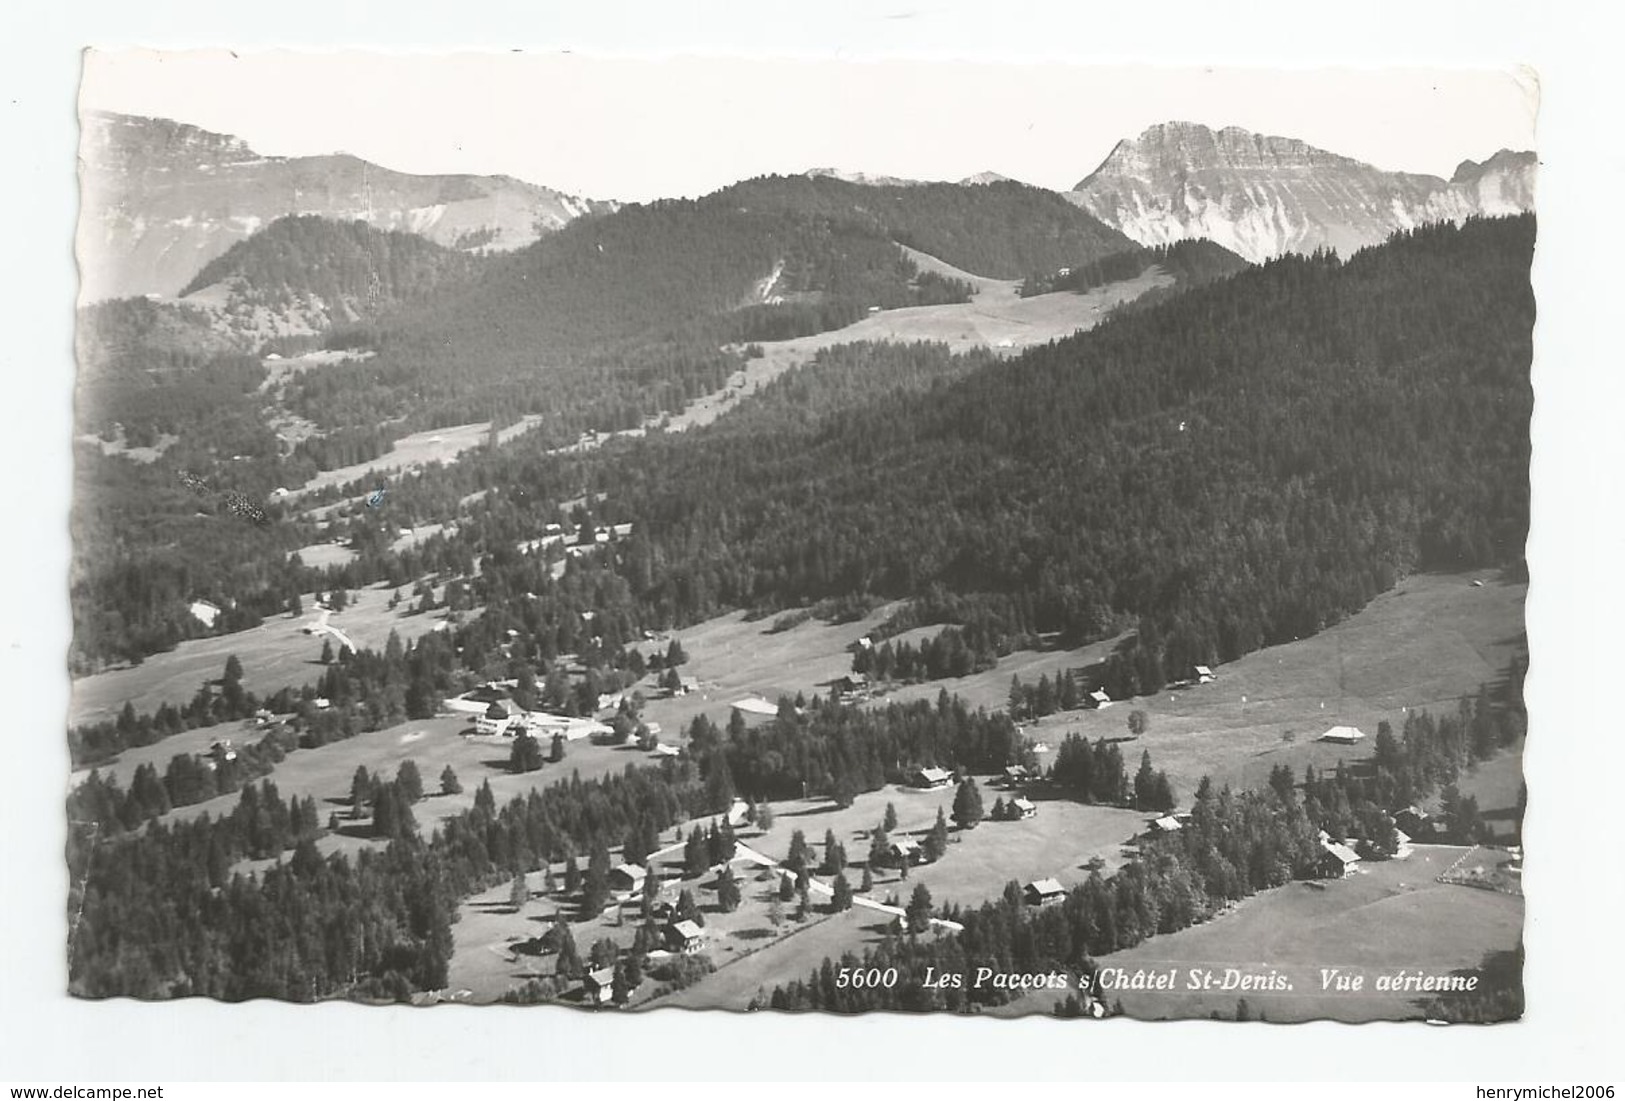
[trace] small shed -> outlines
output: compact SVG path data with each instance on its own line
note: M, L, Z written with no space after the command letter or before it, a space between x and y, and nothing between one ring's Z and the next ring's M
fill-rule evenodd
M1022 819L1029 819L1037 816L1037 806L1025 797L1018 797L1010 802L1009 806L1016 812L1015 817Z
M1065 897L1065 890L1055 878L1046 878L1030 882L1026 885L1023 892L1025 901L1031 905L1040 905L1059 900Z
M189 606L189 613L207 627L213 628L221 611L220 607L206 600L195 600Z
M1365 738L1364 733L1355 727L1340 725L1331 728L1323 734L1319 740L1326 742L1351 745L1356 744Z
M923 854L918 844L908 838L901 838L891 843L888 849L888 854L897 865L918 863L922 859Z
M1007 785L1014 786L1023 783L1030 779L1030 771L1021 765L1017 764L1004 768L1003 777Z
M1203 684L1210 683L1216 680L1216 676L1210 667L1203 665L1196 665L1194 668L1195 679L1198 684Z
M1096 689L1088 694L1087 700L1092 707L1098 709L1102 709L1110 706L1114 701L1104 690Z
M758 696L749 696L734 702L730 705L733 711L749 717L776 717L778 713L778 707L770 701Z
M1172 815L1166 815L1153 821L1151 825L1153 830L1160 833L1173 833L1181 830L1183 824L1178 818Z

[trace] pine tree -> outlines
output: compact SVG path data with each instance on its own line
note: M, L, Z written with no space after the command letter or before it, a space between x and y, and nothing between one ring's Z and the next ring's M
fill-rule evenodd
M1148 750L1142 752L1141 762L1133 782L1135 809L1146 810L1153 809L1155 775Z
M737 909L741 902L742 898L738 882L729 868L724 868L718 883L717 896L718 902L724 912L732 912Z
M517 872L511 885L509 900L510 906L515 913L521 911L524 905L528 901L530 896L524 871Z
M697 825L691 832L685 844L684 851L685 875L692 877L702 875L710 865L710 849L705 831Z
M832 908L833 912L842 912L851 908L853 904L853 894L851 886L844 873L838 873L835 877L833 884Z
M972 829L982 820L984 813L980 790L973 778L968 778L960 784L954 799L952 815L955 822L961 829Z
M334 654L331 639L324 638L322 649L320 655L320 660L323 665L331 665L334 659Z
M680 921L692 921L703 926L704 920L691 891L687 888L683 888L680 892L674 908L676 919Z
M371 830L373 837L393 838L399 835L402 830L399 814L400 808L397 797L398 789L392 785L382 785L374 792Z
M588 866L582 888L582 912L588 916L595 916L600 913L609 898L608 875L610 868L610 860L607 848L601 840L592 849L589 856Z
M949 834L947 822L940 805L932 828L927 836L927 844L934 855L930 857L933 861L941 858L946 852Z
M836 777L831 786L830 798L837 808L845 809L851 806L855 800L856 793L850 780L844 772Z
M923 932L929 929L932 910L932 898L929 891L924 884L917 884L914 889L909 903L905 911L908 929L912 932Z
M888 834L896 830L898 823L898 816L894 804L888 802L886 807L882 824L882 829Z
M827 829L824 841L824 849L825 857L822 867L826 874L835 874L845 866L844 855L832 829Z
M810 865L810 850L802 830L798 829L793 831L785 864L798 874Z
M656 867L651 866L645 876L641 895L640 906L641 915L646 922L652 919L653 908L658 900L660 889L660 882Z
M510 770L517 773L531 772L541 768L543 764L543 759L539 741L527 732L521 732L514 739L510 757Z
M397 780L404 796L408 802L415 803L423 798L423 786L421 776L415 761L409 759L401 763L397 772Z
M351 819L360 819L363 815L363 810L372 799L374 783L370 774L364 765L358 765L353 777L350 797Z
M452 766L448 764L443 771L440 777L440 785L441 793L447 795L454 795L462 792L463 788Z
M132 702L127 699L116 723L116 729L121 741L126 745L130 744L137 730L138 717Z
M889 835L883 827L878 827L871 833L867 864L869 868L878 868L883 866L889 861Z
M558 948L554 971L559 975L571 980L580 978L584 972L584 968L568 924L561 917L554 925L554 939Z

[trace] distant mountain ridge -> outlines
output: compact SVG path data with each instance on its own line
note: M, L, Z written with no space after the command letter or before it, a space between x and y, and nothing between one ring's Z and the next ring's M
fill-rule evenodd
M1482 163L1464 161L1450 181L1426 174L1388 172L1291 138L1262 135L1235 126L1216 130L1193 122L1171 122L1152 126L1136 138L1120 141L1100 166L1065 197L1141 244L1163 244L1190 237L1206 237L1257 263L1289 251L1306 253L1325 246L1345 254L1387 238L1392 232L1434 222L1459 222L1472 215L1504 215L1532 211L1536 156L1529 152L1500 151Z
M1036 272L1083 264L1133 248L1131 239L1067 201L1056 192L1008 180L974 183L919 182L906 185L855 182L826 175L807 174L792 176L762 176L728 186L706 200L738 203L741 208L817 215L868 226L895 240L977 275L1005 279L1019 279Z
M845 171L830 167L808 169L803 175L810 178L830 178L859 185L881 187L899 187L920 186L931 183L956 182L960 185L970 186L1004 182L1020 182L1011 177L989 170L976 173L956 181L944 181L904 178L858 171Z
M285 216L233 245L197 272L177 297L145 296L100 301L81 309L77 344L81 371L92 375L123 366L139 366L144 357L163 359L171 353L198 355L254 352L285 338L314 338L344 324L375 321L407 306L421 306L437 295L474 279L483 262L481 257L443 247L410 232L380 230L362 221L342 222L310 215Z
M360 220L380 229L409 231L442 246L463 251L511 251L582 216L614 210L617 204L580 198L505 176L413 175L384 168L347 154L297 157L262 157L239 138L172 121L102 112L86 112L82 119L80 155L82 206L77 240L81 263L82 302L147 294L175 295L206 265L239 241L284 215L311 214L346 222Z

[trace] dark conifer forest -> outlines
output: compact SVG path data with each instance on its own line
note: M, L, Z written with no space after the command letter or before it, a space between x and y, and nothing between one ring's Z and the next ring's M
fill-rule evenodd
M937 383L819 412L802 395L841 376L835 363L806 368L777 385L756 407L696 438L648 438L576 469L640 529L625 553L635 598L677 622L729 607L790 606L853 593L930 598L939 590L981 597L1004 612L1010 632L1057 631L1068 641L1092 640L1129 624L1170 675L1318 631L1353 612L1411 570L1520 565L1527 524L1532 217L1417 230L1343 262L1331 255L1284 258L1042 348Z

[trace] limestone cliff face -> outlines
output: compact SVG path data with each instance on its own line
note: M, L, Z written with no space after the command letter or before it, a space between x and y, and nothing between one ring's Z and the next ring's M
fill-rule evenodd
M82 278L81 302L148 294L173 295L230 246L286 214L311 214L415 233L447 247L470 251L516 249L584 214L611 211L616 204L582 199L504 176L424 176L395 172L345 154L289 158L260 156L240 139L167 120L89 111L82 119L80 158L82 208L77 240Z
M1533 209L1535 154L1501 151L1483 163L1464 162L1450 181L1427 175L1390 172L1287 138L1262 135L1231 126L1217 131L1197 123L1171 122L1151 127L1135 139L1120 141L1103 163L1066 195L1072 201L1141 244L1161 244L1188 237L1208 238L1257 263L1288 251L1305 252L1326 246L1345 254L1384 239L1394 231L1431 222L1460 220L1475 214L1504 214Z

